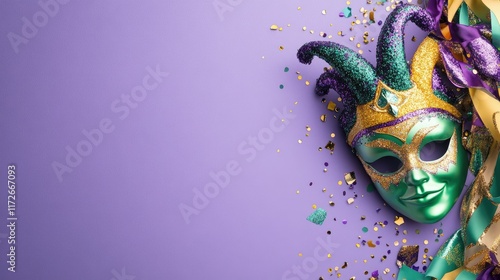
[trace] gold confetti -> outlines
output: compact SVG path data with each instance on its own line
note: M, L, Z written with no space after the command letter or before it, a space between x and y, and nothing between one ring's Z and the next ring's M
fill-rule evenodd
M339 186L343 184L344 183L340 180L339 179L338 184Z
M326 10L322 10L321 14L322 13L324 15L328 14L327 13L327 11Z
M315 204L313 204L312 207L313 209L317 209L317 205Z
M323 122L326 122L326 117L328 117L324 114L320 116L320 120Z
M274 24L272 26L271 24L270 30L277 30L278 28L278 26Z
M344 177L346 184L351 185L355 183L356 182L355 173L353 172L348 172L350 173L346 173L345 172Z
M399 226L403 224L404 224L404 219L405 218L401 217L396 216L394 222L395 224Z
M327 104L327 109L331 111L334 111L335 110L337 106L336 103L332 102L334 101L329 101L328 106Z
M301 144L302 142L301 138L300 140L299 138L298 143Z
M347 202L349 205L353 203L354 203L354 198L349 198L348 197Z
M327 149L328 149L333 152L335 147L335 143L331 142L333 141L328 141L328 142L325 147Z
M279 49L282 50L284 49L284 46L280 46Z
M331 133L330 136L331 138L335 138L335 133Z

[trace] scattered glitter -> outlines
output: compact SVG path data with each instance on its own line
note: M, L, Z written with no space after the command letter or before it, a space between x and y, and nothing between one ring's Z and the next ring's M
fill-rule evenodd
M278 28L278 26L274 24L272 25L271 25L270 29L273 30L277 30Z
M329 201L329 205L332 206L336 205L335 204L333 201Z
M340 180L338 182L339 187L340 186L344 183Z
M301 138L300 140L299 138L298 143L301 144L302 142Z
M281 83L279 86L280 89L283 89L284 87L283 83L282 85Z
M354 198L348 198L347 201L348 204L350 204L354 203Z
M327 122L326 121L327 116L324 114L320 116L320 120L323 122Z
M289 72L289 67L285 67L284 70L284 72Z
M367 227L363 227L362 230L364 233L368 232L368 228Z
M322 225L327 216L327 212L321 208L317 208L311 215L307 217L307 220L318 225Z
M284 49L284 46L280 46L279 49L282 50Z
M423 243L426 245L429 243L428 240L424 240Z
M321 14L322 13L324 15L328 14L327 13L327 11L326 10L322 10Z

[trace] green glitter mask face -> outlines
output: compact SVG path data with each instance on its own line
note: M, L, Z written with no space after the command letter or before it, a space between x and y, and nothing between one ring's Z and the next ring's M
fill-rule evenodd
M354 146L358 156L382 197L389 205L402 214L413 220L423 223L433 223L442 219L450 210L458 199L463 188L467 174L468 161L466 152L459 141L461 133L461 123L443 114L437 114L431 116L410 118L396 125L378 129L369 134L362 137Z

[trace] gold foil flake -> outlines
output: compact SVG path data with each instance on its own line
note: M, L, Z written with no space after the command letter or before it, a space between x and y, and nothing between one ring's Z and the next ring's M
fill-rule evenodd
M399 226L403 224L404 224L404 219L405 218L401 217L396 216L394 222L395 224Z
M344 177L346 184L351 185L355 183L356 181L355 173L353 172L348 172L350 173L346 173L345 172Z
M299 138L298 143L301 144L302 142L301 138L300 140Z
M304 31L308 30L307 29L306 26L302 27L303 32Z
M406 244L407 243L407 239L402 239L402 243Z
M311 131L311 127L308 125L306 125L306 131L310 132Z
M336 103L332 102L334 101L329 101L328 106L327 104L327 109L330 111L334 111L337 107Z
M310 34L314 34L314 30L310 30Z
M368 240L367 245L371 248L375 248L376 247L376 243L375 245L372 240Z
M279 48L280 50L284 50L284 46L280 46Z
M349 198L348 197L347 202L349 205L353 203L354 203L354 198Z
M423 243L426 245L429 243L428 240L424 240Z
M327 257L330 258L332 258L330 257L332 256L330 252L328 255L327 253Z
M270 26L270 30L277 30L278 28L278 26L274 24Z
M312 207L313 209L317 209L317 205L315 204L313 204Z
M320 117L320 119L322 122L326 122L326 118L327 118L326 114L322 114Z
M399 246L399 241L394 241L394 246Z
M340 180L337 182L339 186L340 186L344 183Z
M303 254L299 252L298 255L300 257L304 256L303 255Z
M327 13L327 11L326 10L322 10L321 14L322 13L324 15L328 14Z
M298 6L297 10L301 10L301 8L302 7Z
M333 207L335 204L333 201L329 201L329 205Z
M306 80L305 82L306 86L309 86L310 84L310 82Z
M335 143L331 142L333 141L328 141L328 142L325 147L327 149L328 149L333 152L335 147Z
M297 78L298 80L302 80L303 76L302 78L302 75L298 75Z
M300 194L300 190L296 190L296 194Z

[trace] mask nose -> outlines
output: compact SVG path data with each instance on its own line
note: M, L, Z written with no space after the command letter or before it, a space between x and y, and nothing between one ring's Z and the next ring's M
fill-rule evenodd
M408 186L419 186L429 181L429 177L427 173L420 169L413 169L408 172L405 178L405 182L406 182Z

